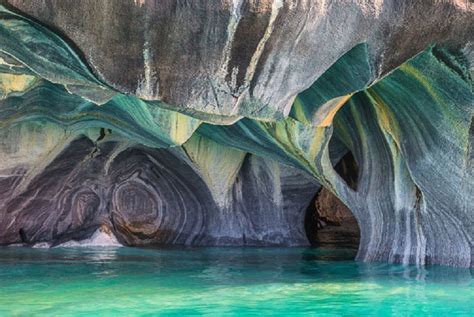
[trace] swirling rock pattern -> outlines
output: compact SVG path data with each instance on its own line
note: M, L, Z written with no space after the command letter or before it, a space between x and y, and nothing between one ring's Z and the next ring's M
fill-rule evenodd
M4 243L59 241L83 234L90 228L95 228L103 224L107 224L122 243L130 245L150 244L219 245L239 244L250 245L268 244L287 245L307 244L303 224L304 211L319 185L296 170L250 155L244 156L234 182L228 184L228 196L224 205L215 200L202 175L198 173L197 167L182 150L153 149L137 145L130 145L105 139L96 144L84 136L78 136L20 191L19 188L30 172L27 167L13 176L11 171L2 178L2 188L10 189L2 194L2 230L0 241Z
M304 227L305 210L322 185L352 210L360 228L361 239L357 259L424 264L432 263L466 267L473 266L474 205L473 124L474 6L467 1L457 0L430 3L407 1L256 1L63 1L50 0L39 2L12 0L0 1L0 244L67 245L68 241L94 241L97 232L107 231L125 245L308 245ZM348 183L333 167L349 151L359 167L356 184Z

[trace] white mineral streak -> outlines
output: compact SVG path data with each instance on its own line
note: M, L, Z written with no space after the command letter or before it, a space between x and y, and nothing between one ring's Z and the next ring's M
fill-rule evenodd
M299 4L297 1L292 1L289 5L290 10L294 9L299 6L301 8L306 12L307 12L304 25L310 24L314 25L314 28L317 29L316 25L320 25L324 21L324 17L326 16L328 11L328 7L327 0L321 0L316 4L310 1L306 0L302 0ZM294 40L293 48L298 47L305 33L303 27L297 35ZM291 98L288 102L283 109L283 113L286 117L290 112L294 102L294 98ZM288 69L291 67L288 59L286 63L281 66L282 69ZM313 82L318 78L315 75ZM280 79L283 80L283 77Z
M288 2L288 6L289 10L291 10L295 9L298 5L298 1L296 0L292 0ZM306 1L302 1L303 3Z
M278 15L279 11L283 6L283 0L274 0L272 4L270 19L264 34L257 47L252 57L246 73L245 80L245 86L249 84L253 77L259 60L263 52L266 43L270 37L273 31L274 27L274 23Z
M134 245L150 242L188 244L245 244L250 241L275 242L285 235L290 243L308 243L301 234L304 212L317 189L299 182L303 173L286 179L269 160L276 159L311 172L352 208L361 228L360 260L385 260L423 265L424 261L472 268L472 217L470 196L472 147L469 142L472 112L466 85L454 73L452 86L445 65L429 50L419 56L433 62L423 64L430 79L408 64L384 85L371 88L386 100L387 114L382 114L384 105L372 101L366 108L355 106L362 101L354 97L349 113L341 111L340 127L318 128L288 120L284 122L289 130L280 129L282 122L267 124L246 119L229 129L210 125L200 131L202 137L221 145L205 145L205 141L194 139L183 147L188 152L189 160L179 151L131 145L148 139L148 135L130 136L130 152L118 156L128 145L116 145L107 158L89 155L97 148L85 137L73 142L79 130L68 135L63 126L70 124L49 115L52 122L61 121L55 129L35 114L10 114L11 107L2 112L6 122L14 122L0 129L0 173L3 184L0 193L0 243L24 240L22 229L35 241L45 241L73 229L76 241L65 242L62 246L118 246L118 241L105 226L89 237L83 229L104 221L121 226L116 232L119 240ZM366 43L371 49L367 57L372 71L384 75L431 43L449 43L462 46L468 37L469 15L461 11L474 7L467 1L439 1L440 10L449 9L436 16L429 5L383 0L337 1L266 1L263 7L268 11L257 19L267 27L256 39L257 43L247 67L232 68L230 59L243 13L243 1L226 0L229 19L223 26L228 38L196 47L184 47L212 54L199 65L186 64L175 72L180 75L196 65L192 75L209 68L208 79L219 81L221 92L232 89L236 100L250 82L256 85L248 101L250 105L271 104L274 111L289 110L289 98L310 85L339 57L357 43ZM123 56L143 59L143 65L134 75L139 85L130 85L124 93L136 92L142 97L155 99L159 92L157 81L167 73L158 73L156 48L161 42L152 25L152 11L160 9L159 1L133 1L129 6L144 16L144 39L137 39L140 50L138 56ZM112 32L96 32L108 36L92 42L66 30L71 20L51 22L68 34L86 54L87 63L109 84L118 89L114 74L132 70L133 64L115 68L105 63L102 54L114 52ZM336 175L329 161L328 141L333 129L345 144L353 149L361 168L358 191L350 191ZM208 81L190 88L203 90L187 98L189 81L180 81L186 76L176 76L178 82L169 82L185 106L196 113L206 113ZM159 126L177 140L185 140L176 120ZM19 109L34 104L33 110L49 106L40 100L12 100ZM283 4L290 9L299 8L285 16L285 25L279 25ZM470 62L474 59L473 45L469 44L462 50ZM58 70L71 67L58 63L48 78L59 78ZM224 105L220 114L227 115L243 110ZM88 12L94 30L103 20ZM108 7L102 13L121 13L122 7ZM110 51L102 48L87 49L97 43L111 45ZM25 48L36 48L35 38L27 38ZM335 113L328 111L322 118L328 124ZM236 88L240 70L245 83ZM209 21L206 11L197 22ZM449 89L455 84L460 99ZM49 247L49 243L39 242L34 247ZM408 98L398 99L393 95L401 92ZM55 50L49 60L60 60ZM277 119L262 112L263 119ZM218 76L210 66L218 64ZM262 60L271 45L268 60ZM214 62L215 49L221 58ZM277 29L282 35L273 41ZM373 111L379 111L379 125ZM142 123L138 121L133 125L142 129ZM177 15L170 18L179 19L186 15ZM418 32L430 36L416 37ZM384 140L379 129L387 133ZM42 60L30 54L35 62ZM163 229L171 234L158 234ZM263 71L256 75L258 65Z
M35 244L31 247L33 248L38 249L47 249L51 247L51 244L47 242L40 242Z
M143 47L143 52L142 54L144 66L144 74L142 78L137 87L136 94L142 98L148 100L152 100L156 99L159 95L159 81L156 73L153 69L153 57L151 39L152 30L151 21L151 13L147 12L145 13L144 32L144 37L145 39ZM143 5L146 0L141 0L141 5ZM156 82L156 85L153 83Z
M145 4L146 0L134 0L134 4L140 7L141 7Z
M144 78L141 80L137 89L137 94L141 96L142 98L147 99L154 99L157 94L158 96L159 89L159 85L158 80L156 86L157 87L153 87L153 82L155 79L156 73L152 69L152 65L151 63L153 59L151 51L150 43L147 39L144 44L143 54L144 66ZM150 33L146 30L146 34Z
M394 164L393 178L394 186L394 234L392 248L391 261L397 261L393 256L399 254L403 256L399 261L403 264L409 264L411 256L415 255L414 264L419 265L425 265L426 238L424 235L421 224L419 220L419 214L424 212L425 207L424 196L417 197L415 193L417 187L413 180L413 177L407 167L405 159L401 156L399 148L394 141L393 137L388 131L384 131L384 135L390 148ZM412 236L415 238L413 242Z
M120 244L115 236L108 228L104 227L99 227L90 238L78 241L74 240L69 241L58 245L55 247L122 247L122 244Z
M468 0L453 0L453 4L459 8L460 9L467 12L470 11L474 11L474 4L472 1Z
M361 1L360 4L360 8L363 13L367 16L372 16L376 18L379 17L382 11L384 0L370 0L368 1Z
M379 17L382 11L383 3L384 5L384 0L372 0L374 1L363 3L361 3L361 8L364 13L369 16Z
M18 247L23 247L26 245L23 243L15 243L7 245L7 247L11 248Z
M416 263L415 264L419 266L425 265L426 251L426 238L423 231L422 227L422 223L419 221L419 217L415 217L414 226L415 226L416 234L416 246L415 259ZM424 195L421 199L419 208L419 212L421 213L425 213L426 211L426 207ZM406 262L407 265L410 262Z
M374 12L376 17L378 17L380 14L381 13L384 2L384 0L375 0L374 3L374 10L375 8Z
M231 76L230 89L232 90L230 91L235 93L238 87L237 86L237 77L239 70L239 68L237 67L233 67Z
M319 4L319 5L316 6L317 16L319 17L323 17L327 15L328 13L329 8L330 4L327 3L327 0L321 0ZM311 9L313 5L312 2L306 1L304 3L307 7L309 11Z
M233 0L232 3L231 14L227 28L227 36L226 43L223 50L223 62L221 63L221 67L219 71L219 77L225 80L226 75L231 56L232 45L238 25L240 21L241 17L241 8L243 0ZM232 78L230 83L229 88L231 92L237 90L236 83L236 76L239 70L236 66L232 70Z
M1 56L0 58L0 64L3 65L7 66L11 69L16 66L18 65L11 64L6 61Z

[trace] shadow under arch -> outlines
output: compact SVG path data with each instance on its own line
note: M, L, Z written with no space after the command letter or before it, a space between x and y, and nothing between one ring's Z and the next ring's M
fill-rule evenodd
M360 231L358 223L351 210L338 198L330 191L322 186L315 195L306 210L304 227L307 238L312 246L330 249L340 248L357 250L360 242ZM337 172L352 189L357 190L358 172L358 166L352 153L349 150L339 161L334 168Z

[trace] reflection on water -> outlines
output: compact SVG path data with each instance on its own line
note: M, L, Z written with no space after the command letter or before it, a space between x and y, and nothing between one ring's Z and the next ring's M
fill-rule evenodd
M0 248L0 315L37 314L49 315L106 314L115 316L143 314L188 315L254 315L269 314L285 316L315 314L319 316L362 315L368 316L395 315L425 316L430 314L456 316L473 316L474 285L471 270L435 266L426 268L413 266L391 265L383 263L359 263L351 260L355 255L353 250L325 250L305 248L180 248L173 249L101 248L54 249Z

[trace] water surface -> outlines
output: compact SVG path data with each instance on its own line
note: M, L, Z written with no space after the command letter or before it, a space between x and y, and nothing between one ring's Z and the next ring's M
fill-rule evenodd
M327 250L303 248L218 248L156 249L123 248L109 249L52 249L0 248L0 316L20 315L33 316L155 316L207 315L212 316L298 316L474 316L474 285L471 270L440 267L417 268L413 266L390 265L381 263L360 263L352 261L354 250Z

